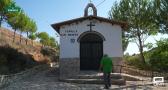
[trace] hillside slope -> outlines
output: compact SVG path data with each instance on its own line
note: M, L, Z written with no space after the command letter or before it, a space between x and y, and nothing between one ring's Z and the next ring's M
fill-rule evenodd
M25 70L23 69L29 68L40 63L49 63L57 60L57 54L55 53L59 53L56 50L49 47L42 47L42 45L41 44L37 42L33 42L33 45L31 40L28 40L28 44L26 46L26 38L24 37L22 37L22 41L20 44L20 39L19 41L20 35L18 34L16 34L16 38L14 43L13 40L13 32L9 30L4 28L0 28L0 66L0 72L4 74L19 72L21 70Z

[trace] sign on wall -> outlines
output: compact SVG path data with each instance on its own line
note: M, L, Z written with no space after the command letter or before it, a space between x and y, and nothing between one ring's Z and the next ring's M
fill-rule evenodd
M70 41L70 43L75 43L76 39L73 37L77 37L78 35L78 31L76 30L66 30L60 34L62 37L68 37Z
M64 36L71 36L69 37L74 36L78 36L78 31L76 30L64 30L66 31L62 32L63 33L59 35Z

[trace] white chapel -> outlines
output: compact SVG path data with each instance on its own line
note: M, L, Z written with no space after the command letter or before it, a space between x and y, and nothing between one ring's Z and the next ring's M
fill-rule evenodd
M126 23L124 22L112 20L102 17L97 16L97 10L95 6L91 3L89 3L86 7L84 11L84 16L79 18L76 18L71 20L55 23L51 25L60 35L60 57L59 61L60 69L60 76L65 77L71 76L75 75L81 71L86 70L99 70L100 60L102 58L103 54L108 54L108 56L112 58L114 65L114 72L119 72L119 68L115 66L123 64L122 63L123 52L122 47L122 30L126 25ZM88 15L88 8L90 8L90 6L93 10L93 15Z

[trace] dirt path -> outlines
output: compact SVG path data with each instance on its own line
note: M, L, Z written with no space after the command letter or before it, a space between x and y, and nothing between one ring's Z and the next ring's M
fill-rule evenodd
M8 87L1 89L4 90L103 90L103 85L87 84L73 84L69 83L61 82L58 81L58 69L53 68L49 68L48 70L40 72L27 78L28 79L21 80L21 81L10 84ZM112 90L168 90L168 84L166 84L166 87L158 87L154 86L156 87L150 85L138 86L125 86L111 85L113 86L109 89Z

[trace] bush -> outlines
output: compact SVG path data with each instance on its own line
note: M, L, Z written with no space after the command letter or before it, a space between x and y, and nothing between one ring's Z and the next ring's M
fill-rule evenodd
M0 74L2 74L6 73L6 75L9 71L9 68L7 66L7 60L5 56L6 55L1 54L3 55L0 55Z
M30 68L35 65L37 65L37 64L33 59L33 58L28 56L27 54L22 54L24 53L19 52L15 49L8 46L1 46L0 49L0 74L5 74L16 73L24 70L28 68Z
M148 63L144 63L146 64L142 63L141 59L140 61L140 56L138 54L136 55L130 56L126 55L128 56L124 56L126 64L131 66L135 66L133 67L145 70L149 70L150 68L148 67L150 67Z
M125 58L126 64L127 64L131 66L138 67L136 68L141 68L142 65L138 55L134 55L136 56L127 56L126 60Z
M57 59L58 56L56 55L58 55L56 50L52 48L47 47L43 47L41 50L41 52L44 56L48 56L50 59L49 63L50 62L58 62L58 57Z
M150 58L150 61L149 61L154 71L155 70L160 71L164 71L168 72L168 68L167 70L168 66L168 39L162 39L164 40L157 41L157 47L155 48L150 52L151 54L149 58Z

